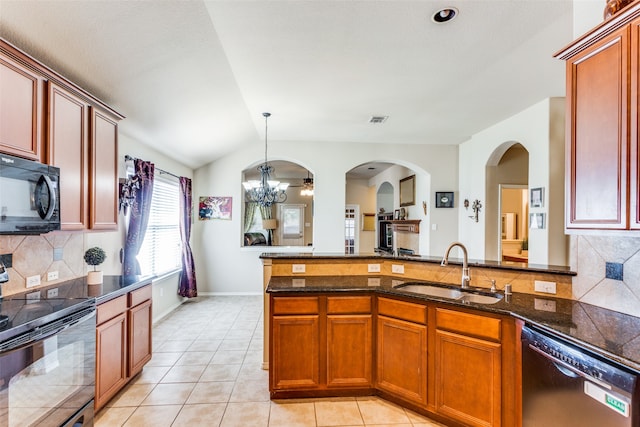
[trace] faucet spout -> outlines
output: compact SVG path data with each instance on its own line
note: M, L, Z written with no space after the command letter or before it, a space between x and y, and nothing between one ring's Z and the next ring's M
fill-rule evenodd
M461 248L463 253L463 261L461 283L461 288L468 288L470 283L470 271L468 265L468 253L466 247L462 243L458 242L452 242L449 246L445 252L444 256L441 262L441 266L447 266L450 252L453 247L457 246Z

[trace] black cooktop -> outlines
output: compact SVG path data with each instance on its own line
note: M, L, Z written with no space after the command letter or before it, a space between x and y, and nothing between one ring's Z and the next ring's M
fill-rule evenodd
M95 298L87 295L87 288L82 277L76 280L67 281L62 284L45 288L40 288L13 295L5 296L0 299L0 343L45 324L55 321L75 312L95 305Z

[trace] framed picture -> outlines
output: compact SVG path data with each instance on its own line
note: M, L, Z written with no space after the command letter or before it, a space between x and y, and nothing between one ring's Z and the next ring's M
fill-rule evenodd
M530 206L531 208L542 207L544 206L544 189L543 187L539 187L537 188L532 188L530 191Z
M227 220L231 220L232 216L232 197L201 196L199 199L199 219L202 220L218 219Z
M415 205L415 175L413 175L408 177L401 179L399 183L400 191L400 207Z
M530 221L529 228L532 229L544 229L546 225L545 224L545 214L543 213L531 213L530 216Z
M454 208L454 192L436 192L436 202L435 204L436 208Z
M400 218L400 211L401 210L397 209L395 211L394 209L394 214L393 219L395 220L399 220Z

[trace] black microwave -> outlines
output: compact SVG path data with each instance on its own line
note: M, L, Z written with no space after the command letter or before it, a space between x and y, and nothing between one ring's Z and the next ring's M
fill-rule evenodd
M41 234L60 229L60 197L59 188L60 172L59 168L20 158L0 153L0 234Z

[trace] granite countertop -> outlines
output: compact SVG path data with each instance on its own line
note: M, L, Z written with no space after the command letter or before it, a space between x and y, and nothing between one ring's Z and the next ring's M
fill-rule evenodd
M513 316L560 336L605 358L619 363L635 371L640 373L640 318L572 300L520 293L514 293L493 304L462 303L454 300L423 295L395 289L399 285L406 282L426 282L419 280L400 280L394 277L382 276L371 277L363 276L308 276L304 277L272 277L265 292L272 293L369 292L384 295L400 296L421 301L431 301L466 308L470 308L492 313Z
M302 253L261 253L260 259L280 259L303 260L335 260L376 259L395 260L417 262L434 263L439 265L442 261L442 257L414 255L397 255L383 252L351 254L337 253L300 252ZM563 266L532 264L508 261L501 261L479 260L472 259L468 260L468 267L478 267L520 271L530 271L575 276L577 272L571 271L569 267ZM448 261L450 265L462 265L462 260L451 257Z
M96 303L100 304L147 285L151 283L154 278L152 275L146 276L133 275L129 276L115 275L105 275L103 278L103 283L99 285L88 285L84 278L88 296L92 296L96 298Z

